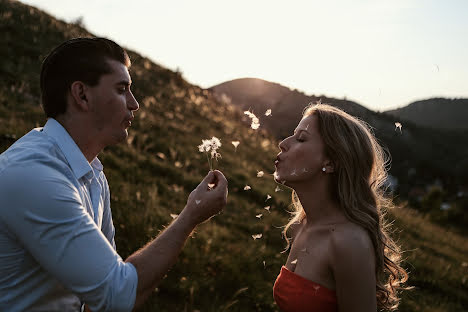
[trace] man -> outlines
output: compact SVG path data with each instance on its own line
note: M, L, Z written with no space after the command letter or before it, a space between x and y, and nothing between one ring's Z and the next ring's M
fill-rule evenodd
M115 251L114 232L110 207L109 186L97 156L104 147L124 141L128 134L127 130L139 106L130 89L131 79L128 70L130 63L127 53L114 42L101 38L77 38L64 43L52 51L43 64L41 74L42 103L48 120L44 127L35 129L21 138L0 156L0 311L81 311L86 306L92 311L131 311L142 304L174 263L187 238L196 226L222 210L226 204L227 182L221 171L210 172L190 195L184 209L171 225L155 239L123 261ZM208 187L209 182L216 185L212 188Z

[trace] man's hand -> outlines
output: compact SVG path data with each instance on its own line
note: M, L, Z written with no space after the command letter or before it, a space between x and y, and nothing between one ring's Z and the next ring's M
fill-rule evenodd
M219 213L225 206L227 202L227 196L228 192L227 185L227 181L223 174L220 171L216 170L214 171L210 171L200 184L192 191L188 198L187 205L181 213L180 217L186 217L192 224L196 225L205 221L211 217Z

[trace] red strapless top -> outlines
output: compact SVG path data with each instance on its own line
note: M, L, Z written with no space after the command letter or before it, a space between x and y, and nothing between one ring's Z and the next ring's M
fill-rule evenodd
M335 291L328 289L323 286L298 275L283 266L280 273L275 282L273 289L274 298L277 304L282 311L287 312L337 312L337 301Z

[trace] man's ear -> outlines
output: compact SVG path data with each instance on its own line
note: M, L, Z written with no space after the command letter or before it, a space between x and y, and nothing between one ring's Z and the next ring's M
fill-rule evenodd
M88 86L82 82L80 81L76 81L71 84L70 91L74 104L78 110L84 111L88 111L90 110L89 103L88 90Z

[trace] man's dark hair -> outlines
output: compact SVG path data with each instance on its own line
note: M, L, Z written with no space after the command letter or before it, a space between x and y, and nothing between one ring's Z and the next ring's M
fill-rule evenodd
M81 81L89 86L93 86L97 85L102 75L111 73L111 68L107 61L114 60L123 64L128 68L131 64L129 57L125 50L113 41L103 38L76 38L67 41L55 48L45 59L42 65L40 80L40 84L42 97L42 105L47 117L55 117L66 112L67 109L66 104L67 93L70 89L71 84L76 81Z

